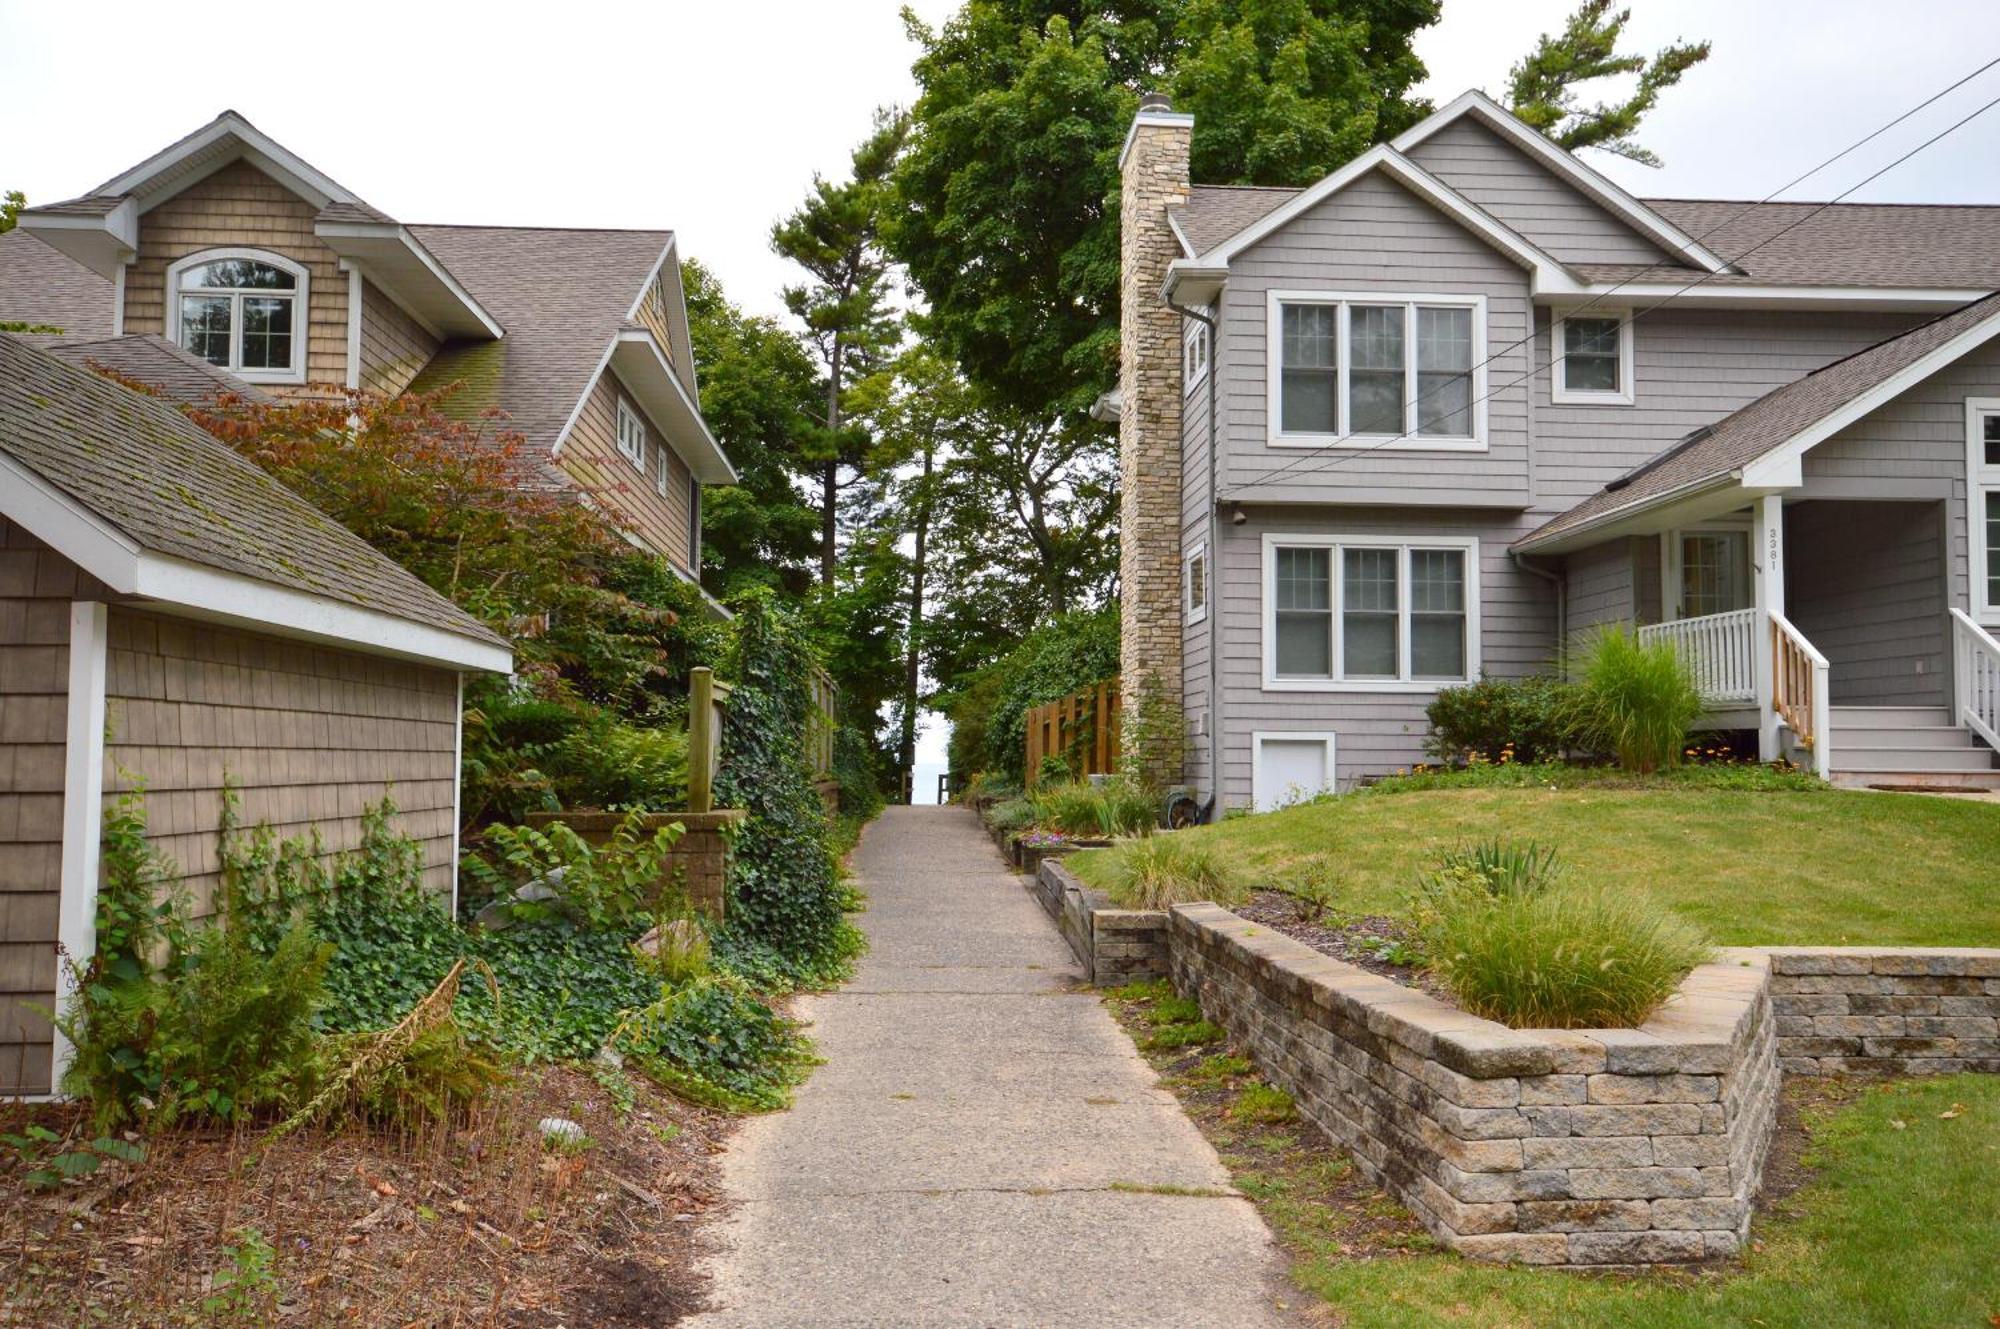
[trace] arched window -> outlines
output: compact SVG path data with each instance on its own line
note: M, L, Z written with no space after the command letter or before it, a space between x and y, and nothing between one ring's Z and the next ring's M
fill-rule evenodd
M304 319L307 277L303 267L279 256L259 251L208 251L181 260L169 270L168 306L171 337L194 355L254 382L301 382L305 377Z

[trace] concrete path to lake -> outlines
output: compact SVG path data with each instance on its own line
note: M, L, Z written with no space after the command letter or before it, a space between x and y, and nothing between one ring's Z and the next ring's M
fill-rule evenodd
M699 1329L878 1326L1050 1326L1065 1329L1273 1329L1294 1324L1284 1258L1250 1202L1231 1193L1226 1169L1091 991L1051 922L1000 859L972 813L956 808L892 807L865 831L855 859L871 947L851 985L799 1003L824 1059L789 1110L750 1120L732 1140L723 1165L730 1214L713 1232L713 1310L683 1322Z

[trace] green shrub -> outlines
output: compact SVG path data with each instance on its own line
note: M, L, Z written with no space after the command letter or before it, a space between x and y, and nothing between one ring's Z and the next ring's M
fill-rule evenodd
M190 920L186 895L170 863L148 845L142 792L134 791L105 816L102 837L105 879L97 903L98 948L86 962L69 961L76 994L54 1020L76 1050L62 1088L91 1099L98 1124L104 1128L142 1119L162 1127L184 1119L239 1120L283 1106L308 1090L318 1065L314 1026L330 950L300 923L254 916L246 885L225 880L219 916L199 926ZM227 818L219 858L226 865L243 857Z
M1208 901L1225 905L1242 902L1249 891L1213 841L1194 838L1182 831L1127 840L1106 851L1105 891L1124 908L1159 910L1178 903Z
M1005 832L1023 830L1035 824L1036 808L1034 803L1025 798L1016 797L993 805L984 814L987 824L998 831Z
M883 763L866 732L852 725L840 725L835 734L832 774L839 786L839 807L844 815L865 822L879 813L887 801L883 786Z
M783 1108L810 1059L810 1048L795 1022L778 1015L756 997L742 980L714 975L667 994L623 1023L611 1040L612 1046L669 1089L694 1101L739 1112Z
M1421 926L1421 940L1431 970L1467 1011L1515 1027L1560 1028L1627 1027L1639 1025L1711 951L1694 928L1651 903L1569 888L1503 894L1472 887L1445 896Z
M949 758L952 770L991 772L1018 782L1024 778L1027 709L1065 697L1119 673L1119 610L1114 606L1062 615L1040 624L1003 657L975 673L943 707L952 724Z
M749 815L735 842L730 870L728 921L713 939L722 966L772 985L826 984L844 978L861 946L861 936L844 915L851 898L838 879L828 820L808 772L801 743L811 702L807 683L814 660L791 616L762 597L750 597L740 606L732 674L736 681L723 724L721 770L715 787L718 806L747 808Z
M1559 756L1566 742L1565 715L1567 686L1550 677L1534 676L1518 679L1481 678L1472 684L1443 689L1425 711L1431 727L1425 749L1442 760L1453 761L1474 757L1490 762L1539 762Z
M1146 834L1157 827L1159 811L1155 798L1133 781L1119 775L1098 780L1038 787L1030 796L1038 825L1074 836L1111 838L1123 835Z
M1578 686L1568 695L1569 728L1581 746L1615 755L1623 769L1644 774L1679 764L1689 731L1702 712L1702 702L1692 676L1669 641L1644 644L1628 629L1612 627L1595 630L1584 642L1577 663Z
M490 826L483 852L464 859L462 869L489 898L511 902L509 910L516 918L533 919L565 911L596 930L628 930L678 914L685 902L679 890L662 884L665 864L685 830L678 821L647 831L645 813L633 810L624 817L607 842L595 845L563 821L541 826ZM534 882L550 886L560 894L551 902L517 899L518 891Z

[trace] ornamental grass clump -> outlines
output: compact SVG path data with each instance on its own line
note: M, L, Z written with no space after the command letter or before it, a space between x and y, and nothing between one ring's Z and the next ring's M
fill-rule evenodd
M1468 1012L1518 1028L1633 1027L1643 1022L1672 992L1690 970L1710 958L1710 945L1697 930L1652 903L1577 886L1564 874L1551 853L1496 844L1450 852L1420 885L1416 905L1417 931L1430 971Z
M1121 908L1160 910L1175 904L1205 901L1226 905L1240 903L1249 895L1245 883L1213 842L1180 832L1159 834L1124 841L1107 852L1106 891Z
M1156 827L1159 815L1154 798L1135 782L1120 775L1100 780L1048 785L1038 788L1032 796L1037 825L1073 836L1112 838L1123 835L1143 835Z
M1692 675L1671 642L1644 643L1624 628L1603 628L1592 633L1583 643L1576 670L1579 685L1569 694L1569 727L1580 746L1615 755L1622 768L1645 774L1679 765L1689 731L1702 712L1702 701Z

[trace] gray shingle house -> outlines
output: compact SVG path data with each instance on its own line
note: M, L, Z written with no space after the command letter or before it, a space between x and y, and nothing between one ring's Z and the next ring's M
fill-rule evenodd
M66 1056L45 1013L54 1008L61 976L58 947L79 961L91 955L103 812L109 797L144 787L149 840L175 862L203 914L219 881L216 837L225 778L237 789L247 824L268 823L286 837L318 832L331 853L358 845L363 808L393 791L403 829L420 843L427 886L452 890L459 825L460 685L465 674L510 670L509 644L159 398L142 395L11 334L0 334L0 1095L49 1092ZM181 353L147 346L146 366Z
M1764 756L1786 754L1845 782L1993 782L2000 726L2000 406L2000 207L1765 204L1635 198L1474 91L1305 189L1206 187L1187 179L1192 119L1149 97L1122 153L1124 298L1119 413L1122 472L1126 696L1163 696L1186 717L1185 783L1226 807L1258 807L1390 772L1424 759L1425 705L1451 683L1545 670L1580 630L1620 621L1676 642L1697 668L1715 726L1757 731Z

